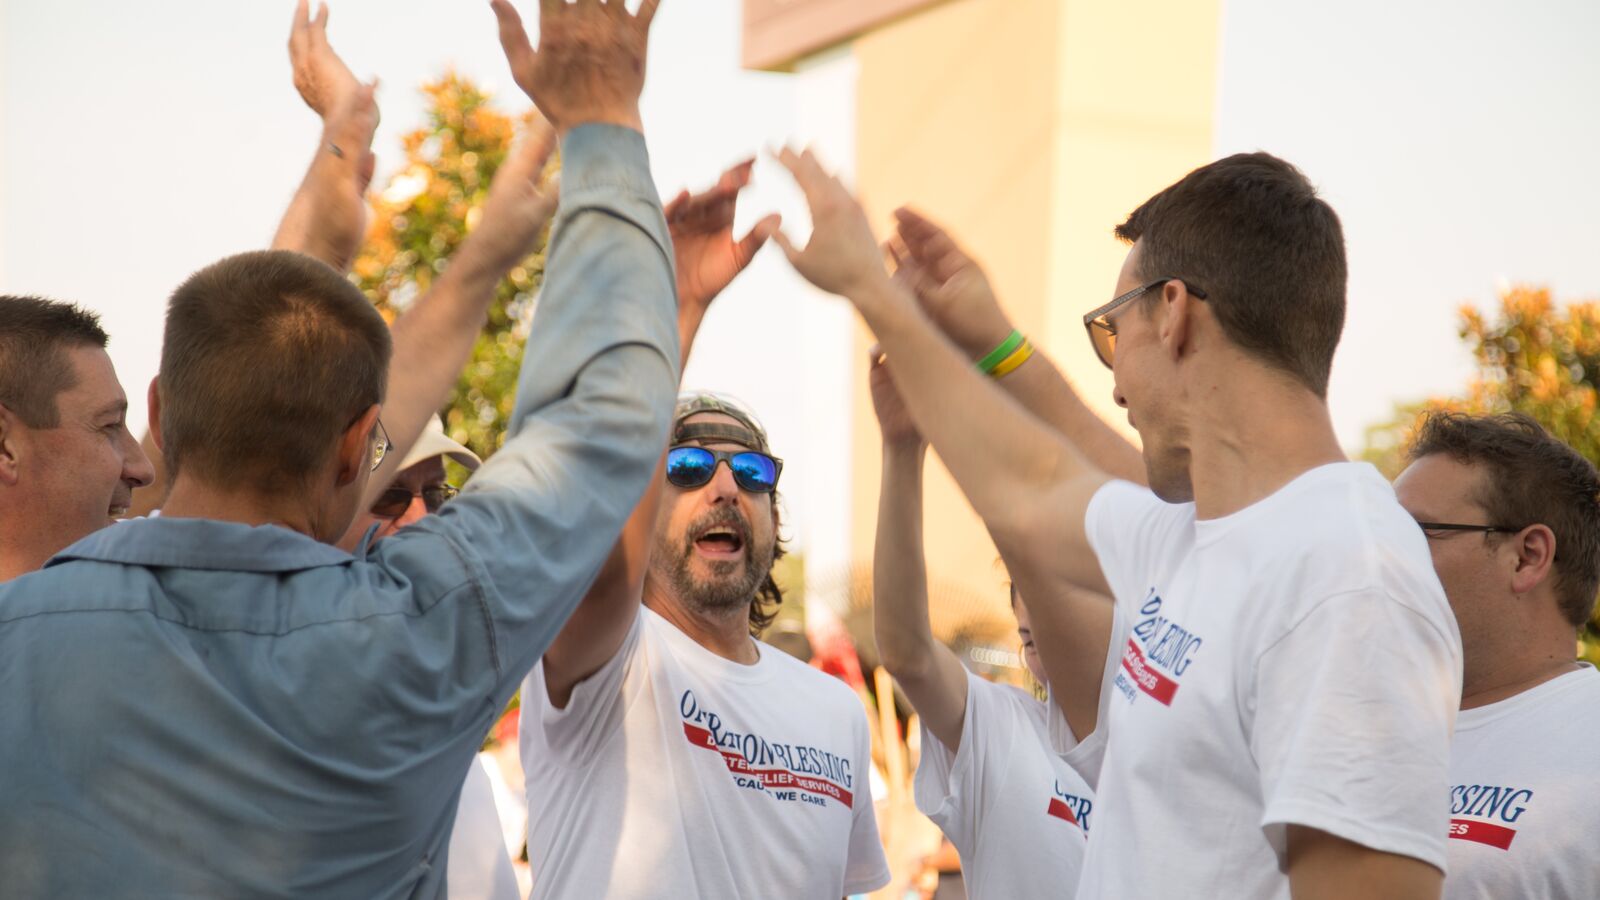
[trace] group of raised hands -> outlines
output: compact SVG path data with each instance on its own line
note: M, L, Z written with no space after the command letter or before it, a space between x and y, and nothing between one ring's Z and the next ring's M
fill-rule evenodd
M681 338L685 355L712 300L746 268L768 239L775 239L795 269L813 285L854 302L876 332L894 329L892 311L921 313L946 339L972 357L1001 341L1011 329L981 269L934 223L910 209L898 209L893 236L881 245L862 206L849 188L812 153L784 147L774 157L793 175L810 209L814 229L803 247L783 234L778 214L765 215L742 237L733 232L738 196L751 180L753 158L730 168L704 193L679 192L663 205L675 256ZM515 82L539 109L493 179L475 225L435 291L483 300L433 303L438 315L479 320L496 283L532 251L559 204L559 177L548 175L546 163L563 134L582 124L603 124L643 131L639 102L646 73L648 34L660 0L644 0L633 14L622 0L539 0L539 42L535 47L510 0L491 0L500 41ZM363 83L330 45L326 3L312 13L307 0L299 0L288 44L295 88L324 124L312 163L274 238L273 247L307 253L343 271L351 266L366 231L366 193L374 172L373 139L378 122L377 79ZM407 378L398 367L389 394L393 405L419 390L416 414L385 412L401 444L408 444L412 420L443 403L445 378ZM396 325L397 353L411 330L418 356L456 356L424 313ZM875 348L871 367L874 391L884 405L893 404L888 356ZM921 440L908 416L899 417L904 426L885 438Z

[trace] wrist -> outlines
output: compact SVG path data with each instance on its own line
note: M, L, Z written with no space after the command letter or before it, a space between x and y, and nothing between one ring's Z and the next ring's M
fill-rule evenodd
M927 442L920 435L910 438L886 438L883 442L883 461L886 469L919 473L926 456Z
M612 125L643 133L642 120L638 106L626 108L587 110L563 117L557 127L558 136L563 137L572 130L580 126L593 124Z
M1016 329L1012 322L996 309L994 316L987 317L981 322L951 334L952 340L975 362L982 359L1004 344Z

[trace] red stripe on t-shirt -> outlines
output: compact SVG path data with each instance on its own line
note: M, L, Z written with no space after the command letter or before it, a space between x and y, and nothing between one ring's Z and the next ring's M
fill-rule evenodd
M1486 822L1463 819L1450 819L1449 838L1472 841L1504 850L1508 850L1516 834L1514 829Z
M1070 807L1059 798L1051 798L1047 810L1048 814L1065 820L1070 823L1081 828L1081 826Z
M1142 691L1164 705L1170 705L1179 686L1177 682L1167 677L1149 666L1142 652L1133 638L1129 638L1122 657L1122 666Z
M847 807L853 807L852 792L825 779L793 772L786 769L754 769L741 755L719 748L708 730L685 722L684 729L686 736L691 744L718 752L730 771L760 780L763 785L770 788L794 788L818 795L835 799Z

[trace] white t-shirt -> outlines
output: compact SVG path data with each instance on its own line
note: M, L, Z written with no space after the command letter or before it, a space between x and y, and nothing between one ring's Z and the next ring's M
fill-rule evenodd
M531 813L529 843L534 898L814 898L828 900L881 887L890 879L869 794L870 738L864 707L848 685L758 641L759 662L746 666L713 654L649 609L642 609L616 657L575 688L565 710L551 707L540 664L523 685L521 746Z
M1544 900L1594 900L1600 896L1600 803L1594 794L1600 782L1600 674L1589 665L1500 702L1459 712L1451 764L1449 871L1443 892L1447 900L1498 900L1505 898L1540 898Z
M1339 463L1312 469L1264 500L1227 517L1197 522L1193 504L1166 504L1145 489L1120 481L1102 487L1090 504L1085 525L1116 602L1127 620L1117 665L1107 670L1100 719L1108 733L1080 898L1197 897L1287 898L1286 825L1314 828L1371 848L1445 867L1449 741L1461 690L1461 642L1421 531L1395 500L1391 486L1368 464Z
M449 846L446 876L448 900L520 900L520 892L504 840L487 765L492 764L485 754L480 754L474 761L464 782Z
M974 900L1012 900L1016 898L1072 898L1080 874L1093 812L1093 797L1083 779L1049 748L1046 705L1016 687L991 683L968 672L966 707L960 744L954 755L923 724L920 761L913 784L917 808L937 824L959 852L967 894Z

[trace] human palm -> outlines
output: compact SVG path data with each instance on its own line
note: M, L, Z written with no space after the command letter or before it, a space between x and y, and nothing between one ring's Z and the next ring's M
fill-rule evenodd
M674 250L680 308L686 312L702 314L715 297L745 269L780 222L778 215L765 216L744 238L735 239L733 230L738 194L750 181L753 159L734 166L722 174L716 186L700 194L680 193L664 209Z

